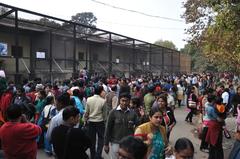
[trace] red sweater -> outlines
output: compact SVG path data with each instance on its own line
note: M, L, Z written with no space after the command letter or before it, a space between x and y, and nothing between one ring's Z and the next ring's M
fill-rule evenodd
M222 128L220 123L216 121L211 120L207 122L208 130L206 136L205 141L210 144L215 146L217 142L219 135L222 135Z
M13 96L13 94L9 92L5 92L7 93L4 93L0 99L0 107L2 115L4 119L5 121L6 119L6 111L8 107L11 103Z
M36 159L37 151L37 145L36 140L37 136L41 134L41 128L38 126L34 124L30 123L10 122L6 122L0 129L0 138L2 143L2 147L4 152L5 158L12 159L22 158L27 159Z

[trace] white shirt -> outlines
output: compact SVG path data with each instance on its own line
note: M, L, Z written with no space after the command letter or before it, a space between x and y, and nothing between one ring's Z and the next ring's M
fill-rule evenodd
M194 76L192 80L192 84L197 84L198 82L198 80L196 76Z
M222 96L221 96L223 100L223 104L228 104L229 98L229 93L227 92L222 93Z
M106 100L101 97L100 96L95 94L94 96L88 98L86 104L86 114L88 114L88 121L93 122L99 122L103 121L103 107L105 106L106 102Z
M121 107L120 108L120 104L116 109L116 110L120 110L123 111ZM130 111L130 110L127 106L127 110L125 110L125 112Z
M54 128L62 124L63 124L63 119L62 114L64 109L61 109L58 114L51 119L48 129L46 134L46 138L49 142L51 139L51 135Z

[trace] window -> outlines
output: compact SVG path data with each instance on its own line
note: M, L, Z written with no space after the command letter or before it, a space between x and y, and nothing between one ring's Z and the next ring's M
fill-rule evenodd
M84 60L84 52L78 52L78 60Z
M84 60L84 53L82 52L78 52L78 60Z

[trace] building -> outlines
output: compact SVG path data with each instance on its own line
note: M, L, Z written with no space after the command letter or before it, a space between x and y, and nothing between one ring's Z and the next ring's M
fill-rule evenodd
M108 75L113 73L119 76L125 75L125 76L145 74L147 73L156 74L160 74L166 72L170 73L187 72L190 68L181 67L181 55L179 51L162 47L143 41L108 31L83 25L69 21L19 8L0 3L0 7L4 7L8 9L0 17L0 44L4 45L5 51L0 55L1 66L5 71L9 79L13 79L17 82L24 78L31 78L39 77L43 79L50 80L62 79L79 75L79 70L85 67L93 73L103 74ZM42 18L42 21L24 19L19 16L22 13L34 16L38 19ZM78 31L78 27L94 31L94 33L84 33ZM68 28L61 26L62 23L68 24ZM182 68L187 70L180 70Z

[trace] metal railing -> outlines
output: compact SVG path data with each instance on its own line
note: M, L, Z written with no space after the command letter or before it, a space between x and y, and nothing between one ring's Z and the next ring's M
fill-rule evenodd
M31 73L25 62L23 58L20 59L26 69L29 74Z

